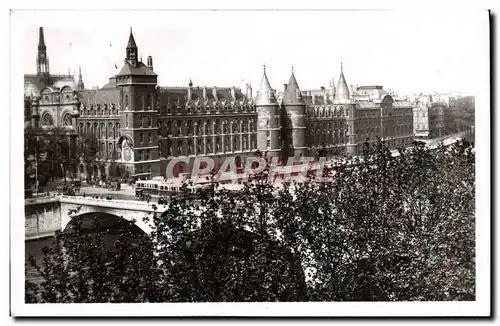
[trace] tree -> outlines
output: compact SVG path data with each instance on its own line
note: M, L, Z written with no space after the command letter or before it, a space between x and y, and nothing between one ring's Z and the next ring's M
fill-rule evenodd
M50 178L59 177L64 177L65 181L68 173L74 171L75 165L75 149L71 147L70 141L71 133L66 129L62 127L56 127L48 129L27 127L25 130L24 136L25 168L26 178L30 180L34 184L33 171L37 170L40 186L47 182Z
M101 299L116 302L296 301L475 300L475 200L474 153L469 143L463 142L431 151L418 141L411 150L403 149L395 156L380 142L367 146L361 155L344 164L337 163L326 172L329 182L287 183L278 189L260 177L239 192L228 192L214 184L195 197L186 187L180 196L173 198L163 214L154 214L146 221L152 225L152 234L133 242L135 247L117 246L113 255L106 256L107 264L100 260L102 248L87 240L88 233L73 233L74 240L68 240L65 234L64 243L86 244L90 249L57 250L52 257L68 256L66 265L55 257L40 270L46 282L34 293L42 293L50 301L55 297L43 293L59 293L56 297L80 302L96 300L95 291L102 287ZM134 285L115 288L105 280L116 274L121 283L126 279ZM83 280L77 301L64 286L78 284L77 280ZM125 259L136 252L151 253L135 260ZM62 266L71 266L72 278L61 272ZM118 232L120 238L133 237L128 233ZM132 265L124 269L124 261Z

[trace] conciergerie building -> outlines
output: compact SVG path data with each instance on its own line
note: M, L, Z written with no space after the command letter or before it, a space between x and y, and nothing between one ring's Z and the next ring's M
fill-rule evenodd
M396 100L380 86L362 86L353 90L348 87L342 68L336 87L333 82L320 92L301 90L293 71L282 90L273 89L264 69L260 87L254 97L251 85L247 84L245 90L236 87L194 86L191 80L185 87L164 87L158 85L152 57L148 55L146 65L138 56L138 48L131 29L126 47L123 65L117 74L109 78L109 82L100 89L85 89L81 72L77 81L74 75L54 75L50 73L48 56L42 27L40 27L37 59L37 74L25 74L25 92L26 126L49 128L63 127L71 141L77 163L75 168L82 178L132 177L143 179L165 175L168 163L175 158L212 157L218 165L227 157L234 157L237 165L243 165L248 156L283 157L322 156L356 156L363 150L366 142L375 142L378 136L391 148L411 143L413 139L413 109L409 102ZM96 138L98 150L95 158L83 160L77 139L90 136ZM177 163L173 175L189 172L192 168L189 164Z

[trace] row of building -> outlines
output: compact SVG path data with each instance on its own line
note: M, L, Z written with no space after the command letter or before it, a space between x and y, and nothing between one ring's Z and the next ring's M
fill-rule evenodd
M269 157L333 156L338 155L354 156L359 154L367 142L374 142L379 138L390 148L411 144L414 138L424 127L429 130L442 123L439 119L430 119L431 115L441 117L438 109L423 102L416 105L407 100L397 100L380 86L349 87L342 69L336 86L331 80L328 88L323 87L319 90L301 90L292 68L288 83L280 91L272 87L264 68L259 89L255 97L249 84L245 90L234 87L195 87L191 80L186 87L162 87L158 85L152 57L148 57L145 65L138 57L138 49L131 29L125 51L125 58L120 71L109 79L108 83L100 89L85 89L81 72L75 82L75 75L50 75L48 57L42 28L40 28L37 62L37 74L25 75L25 107L27 126L46 128L62 127L66 129L75 153L75 165L78 173L91 179L104 179L110 176L144 178L164 175L167 165L172 159L182 157L209 156L222 163L227 156L233 156L239 166L248 156L261 155ZM97 145L97 157L84 160L76 140L94 138ZM188 164L178 164L174 173L189 172L192 167ZM425 112L428 119L426 127L422 116Z

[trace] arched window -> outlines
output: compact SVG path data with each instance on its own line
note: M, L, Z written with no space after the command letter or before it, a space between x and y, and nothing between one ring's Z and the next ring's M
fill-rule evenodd
M53 126L54 122L52 116L47 112L42 115L42 126Z
M152 117L150 116L148 116L148 127L151 127L152 125Z
M71 126L72 124L72 119L70 114L68 113L66 113L63 118L63 126Z
M162 142L158 142L158 152L160 157L162 157Z

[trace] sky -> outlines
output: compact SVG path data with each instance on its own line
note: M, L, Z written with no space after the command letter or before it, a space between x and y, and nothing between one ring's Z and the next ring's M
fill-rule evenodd
M347 83L354 85L381 85L388 90L394 90L399 93L460 92L464 95L475 94L477 90L477 80L485 75L478 72L477 63L488 61L488 16L486 11L426 11L107 11L29 11L13 13L16 23L12 30L19 29L24 37L23 51L24 73L36 72L36 58L38 39L38 27L43 26L51 73L76 72L80 65L86 87L105 85L110 77L122 67L131 26L143 62L151 54L159 86L186 86L191 78L195 86L240 87L247 82L251 83L255 94L259 87L264 63L272 88L281 89L289 80L292 64L300 89L315 89L327 85L332 78L337 83L342 62Z

